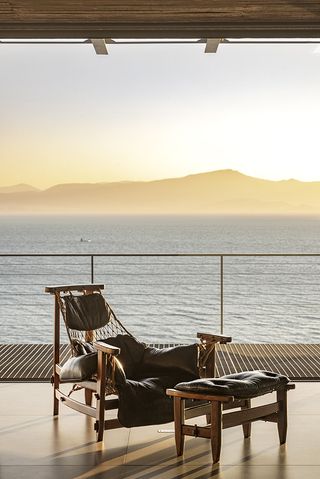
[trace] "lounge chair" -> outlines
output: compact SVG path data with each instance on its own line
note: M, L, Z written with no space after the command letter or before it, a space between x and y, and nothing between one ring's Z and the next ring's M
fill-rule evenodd
M94 427L98 441L103 440L104 429L109 429L167 423L174 419L172 398L166 395L166 389L172 388L181 381L190 381L203 377L213 377L215 369L215 344L232 341L230 337L200 333L197 334L198 342L193 344L161 349L150 347L136 339L117 318L114 312L101 293L104 288L102 284L47 286L44 291L55 296L54 317L54 354L52 382L54 393L53 415L58 415L60 402L67 406L95 419ZM70 343L72 357L65 363L60 365L60 319L62 315ZM205 401L189 401L186 410L186 419L205 414L209 410ZM70 394L79 389L84 389L84 402L73 399ZM72 386L68 395L60 389L60 383L68 383ZM104 417L108 411L118 409L117 419Z

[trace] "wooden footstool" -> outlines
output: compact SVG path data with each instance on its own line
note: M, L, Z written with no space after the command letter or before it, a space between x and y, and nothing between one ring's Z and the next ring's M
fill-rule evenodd
M261 371L248 371L243 373L235 374L212 379L202 379L185 383L179 383L174 388L166 391L167 395L172 396L174 401L174 412L175 438L177 455L182 456L184 449L184 440L185 436L203 437L211 440L211 444L213 463L219 462L221 446L221 430L231 427L242 425L244 437L251 437L251 422L259 420L277 423L280 444L286 443L287 425L287 391L296 388L294 384L289 383L287 378L278 374ZM189 425L185 424L185 403L187 399L209 401L207 419L210 424L206 426ZM261 396L276 390L277 398L276 402L254 407L251 407L251 398ZM222 410L235 409L239 410L222 414ZM274 379L274 385L270 379L270 374Z

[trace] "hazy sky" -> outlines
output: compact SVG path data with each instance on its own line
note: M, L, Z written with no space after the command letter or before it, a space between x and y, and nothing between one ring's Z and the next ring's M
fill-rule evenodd
M217 54L203 54L204 45L167 45L109 46L109 56L96 56L91 45L0 45L0 187L25 182L41 188L64 182L90 182L163 178L219 169L230 168L255 176L272 179L295 178L305 180L320 180L319 118L320 114L320 48L313 45L221 45Z

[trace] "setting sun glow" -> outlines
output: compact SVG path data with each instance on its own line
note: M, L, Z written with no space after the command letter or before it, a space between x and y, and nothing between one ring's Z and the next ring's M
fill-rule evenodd
M320 56L314 45L221 45L217 54L203 55L203 45L110 45L108 57L93 55L92 45L2 45L0 51L1 72L0 79L0 94L1 112L0 123L1 187L25 182L41 189L60 183L159 179L221 169L234 169L246 174L267 179L283 179L320 180L318 129L318 114L320 107Z

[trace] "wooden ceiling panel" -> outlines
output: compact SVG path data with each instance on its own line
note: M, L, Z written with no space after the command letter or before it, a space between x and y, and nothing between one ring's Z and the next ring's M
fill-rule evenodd
M0 0L0 38L165 38L178 38L253 37L320 37L320 0L314 0L161 0L114 0Z

